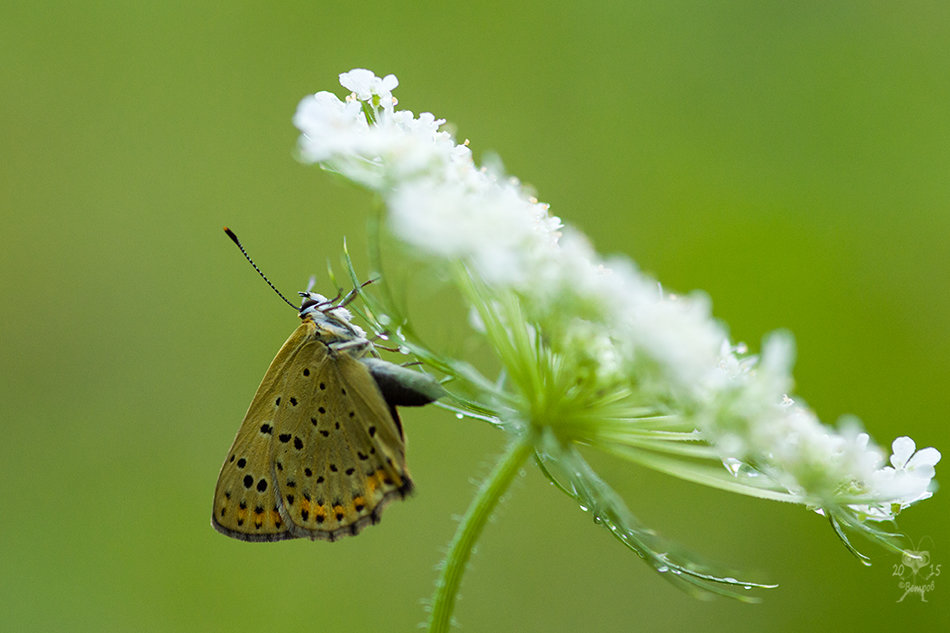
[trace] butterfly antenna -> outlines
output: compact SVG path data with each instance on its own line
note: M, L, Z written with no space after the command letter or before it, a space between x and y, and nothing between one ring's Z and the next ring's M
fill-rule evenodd
M237 246L246 259L276 294L289 305L296 310L300 308L291 302L275 287L258 267L250 257L242 245L237 237L228 227L224 227L224 231L228 236Z
M361 284L357 287L350 291L343 299L340 303L338 307L344 307L353 301L358 295L360 290L370 284L379 280L377 279L370 279Z

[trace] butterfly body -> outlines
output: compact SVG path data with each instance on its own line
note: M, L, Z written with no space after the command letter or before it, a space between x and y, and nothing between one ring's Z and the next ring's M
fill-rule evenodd
M439 386L412 389L419 402L387 400L372 374L381 363L399 371L424 376L375 358L373 345L350 320L347 310L313 293L300 293L305 298L299 313L302 321L281 348L268 369L252 401L221 470L215 492L212 525L221 533L245 541L272 541L296 538L333 540L358 533L364 526L377 523L387 502L405 497L414 488L406 464L405 443L395 404L423 404L438 398Z

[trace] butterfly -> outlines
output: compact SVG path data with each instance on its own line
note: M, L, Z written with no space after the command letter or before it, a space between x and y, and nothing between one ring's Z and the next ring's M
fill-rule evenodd
M333 540L358 533L366 526L377 523L384 506L394 499L402 499L414 489L406 462L406 443L396 406L422 406L445 394L438 382L429 376L376 358L374 345L353 322L345 305L357 292L338 302L308 291L299 293L303 299L298 313L302 322L279 350L263 378L221 468L214 495L212 527L227 536L246 541L273 541L296 538Z

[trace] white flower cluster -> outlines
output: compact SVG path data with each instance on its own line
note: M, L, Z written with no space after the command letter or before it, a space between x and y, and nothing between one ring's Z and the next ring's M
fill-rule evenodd
M703 439L715 446L721 459L743 461L799 501L819 508L846 507L866 518L889 519L901 508L926 497L940 453L931 447L914 453L915 444L908 438L895 439L890 467L883 467L883 453L862 433L846 428L842 433L822 424L811 411L790 401L792 348L789 337L772 336L758 359L731 345L722 326L711 317L709 303L702 295L672 296L627 260L602 261L580 234L565 227L517 181L496 170L477 167L467 144L458 144L433 114L396 110L391 91L399 84L393 74L381 79L368 70L358 69L340 75L340 83L352 93L344 101L328 91L308 96L299 105L293 121L301 132L300 159L323 166L382 195L393 234L413 249L432 258L464 262L473 276L495 291L515 293L531 323L558 333L553 347L587 356L599 386L621 383L634 384L641 399L653 396L690 416Z

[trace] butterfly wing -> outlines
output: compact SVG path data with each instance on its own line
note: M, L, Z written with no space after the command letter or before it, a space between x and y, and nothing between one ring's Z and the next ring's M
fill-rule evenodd
M413 489L406 465L404 440L390 409L367 368L347 351L333 351L316 336L288 365L288 388L275 420L274 460L281 518L290 525L294 536L330 540L358 533L364 526L377 523L383 507L392 499L402 498Z
M296 359L307 349L306 344L312 337L312 329L302 323L286 341L270 365L250 405L220 472L215 492L212 524L215 529L228 536L246 541L272 541L295 537L281 514L276 489L275 467L273 457L274 431L276 415L280 410L278 400L285 389L289 365L301 362Z
M413 487L406 465L404 439L394 415L366 366L347 351L334 351L321 338L321 329L308 318L290 336L269 367L251 404L221 471L215 493L212 523L216 530L234 538L250 541L273 541L300 537L331 540L358 533L364 526L377 523L383 507L391 500L404 497Z

